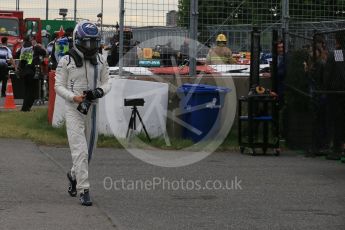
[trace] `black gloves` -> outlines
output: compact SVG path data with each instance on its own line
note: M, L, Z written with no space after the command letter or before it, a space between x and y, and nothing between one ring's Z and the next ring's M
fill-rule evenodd
M85 94L85 99L80 103L79 104L77 108L78 111L86 115L87 114L93 100L100 98L104 96L104 92L101 88L97 88L93 90L89 90L83 91L84 96Z
M77 108L78 111L85 115L87 115L88 112L91 105L91 101L85 100L83 102L79 103L78 107Z
M93 90L88 90L83 92L86 97L86 100L92 101L96 99L100 98L104 96L104 92L101 88L97 88Z

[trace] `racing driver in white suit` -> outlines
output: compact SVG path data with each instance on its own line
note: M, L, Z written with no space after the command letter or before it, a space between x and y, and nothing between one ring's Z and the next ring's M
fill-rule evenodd
M109 80L109 73L107 61L98 53L100 45L100 35L99 30L95 24L87 21L82 21L76 25L73 34L73 48L63 57L59 61L56 71L56 78L55 87L56 93L65 99L65 104L66 114L65 112L67 133L73 164L71 170L67 174L69 181L69 186L68 191L71 196L75 197L79 192L81 204L87 206L91 206L92 202L89 190L90 186L88 178L88 165L97 142L97 100L111 90L111 84Z

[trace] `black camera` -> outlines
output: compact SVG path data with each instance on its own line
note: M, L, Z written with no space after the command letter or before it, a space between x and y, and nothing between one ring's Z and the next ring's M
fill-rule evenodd
M91 105L91 101L87 100L85 100L80 103L79 104L77 108L77 110L83 114L87 115L88 112Z
M124 99L124 106L143 106L145 102L143 98L135 98L131 99Z

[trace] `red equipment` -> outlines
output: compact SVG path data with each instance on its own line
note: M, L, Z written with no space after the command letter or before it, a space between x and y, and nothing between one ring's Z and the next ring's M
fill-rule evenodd
M8 37L8 44L9 48L13 50L13 54L15 54L21 46L22 40L27 36L34 38L38 43L42 43L41 29L42 31L42 24L40 18L28 18L24 19L23 11L12 11L0 10L0 39L4 36Z
M155 74L164 75L173 75L177 74L182 75L188 75L189 73L189 66L185 66L181 67L163 67L149 68L150 71ZM211 74L215 74L216 72L216 70L211 67L207 65L203 65L201 66L197 66L196 69L197 73Z

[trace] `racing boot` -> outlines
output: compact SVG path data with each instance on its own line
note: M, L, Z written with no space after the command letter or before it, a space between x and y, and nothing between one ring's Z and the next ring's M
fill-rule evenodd
M69 183L68 192L71 197L76 197L77 193L76 187L77 183L77 181L76 180L72 178L70 171L67 173L67 177L69 181Z
M80 194L80 199L81 205L86 206L92 206L92 201L90 197L89 191L88 189L84 189L84 192Z

